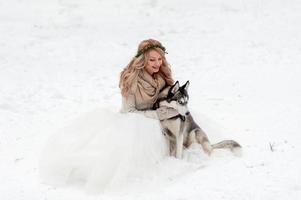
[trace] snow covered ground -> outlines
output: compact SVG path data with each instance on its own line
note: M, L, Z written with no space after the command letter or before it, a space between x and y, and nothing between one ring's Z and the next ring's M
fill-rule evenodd
M0 198L4 200L79 199L174 199L178 200L195 199L229 199L233 200L252 199L300 199L301 195L301 65L301 2L297 0L226 0L167 0L163 1L151 0L54 0L14 0L8 1L0 0ZM187 173L178 174L163 182L146 189L142 187L124 193L91 195L80 189L70 188L56 188L40 183L38 176L38 157L46 140L55 130L84 113L100 107L119 107L121 100L118 85L119 73L135 53L137 45L142 39L154 38L160 40L167 49L168 53L167 57L172 67L174 78L182 83L190 79L190 108L195 117L213 142L228 138L238 140L243 146L243 157L236 157L226 152L217 152L211 157L187 166Z

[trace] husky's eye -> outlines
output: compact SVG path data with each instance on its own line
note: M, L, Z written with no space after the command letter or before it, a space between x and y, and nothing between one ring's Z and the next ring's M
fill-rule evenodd
M183 104L184 104L185 100L184 98L181 98L177 100L178 103Z

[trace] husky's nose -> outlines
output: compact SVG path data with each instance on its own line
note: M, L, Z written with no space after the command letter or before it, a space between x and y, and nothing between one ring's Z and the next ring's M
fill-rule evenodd
M190 113L188 110L185 114L185 115L189 115Z

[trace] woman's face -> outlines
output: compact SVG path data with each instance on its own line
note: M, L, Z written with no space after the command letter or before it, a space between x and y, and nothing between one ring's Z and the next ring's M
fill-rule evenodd
M150 50L148 53L148 58L146 66L145 65L145 69L150 75L154 75L152 74L159 72L159 70L162 64L163 60L163 59L160 54L156 51L154 50Z

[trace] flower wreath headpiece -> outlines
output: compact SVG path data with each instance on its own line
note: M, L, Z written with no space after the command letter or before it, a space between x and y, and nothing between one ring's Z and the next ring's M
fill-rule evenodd
M142 54L143 54L150 49L159 48L163 50L165 54L166 53L167 54L165 47L160 45L155 45L152 44L148 45L138 51L135 57L137 58Z

